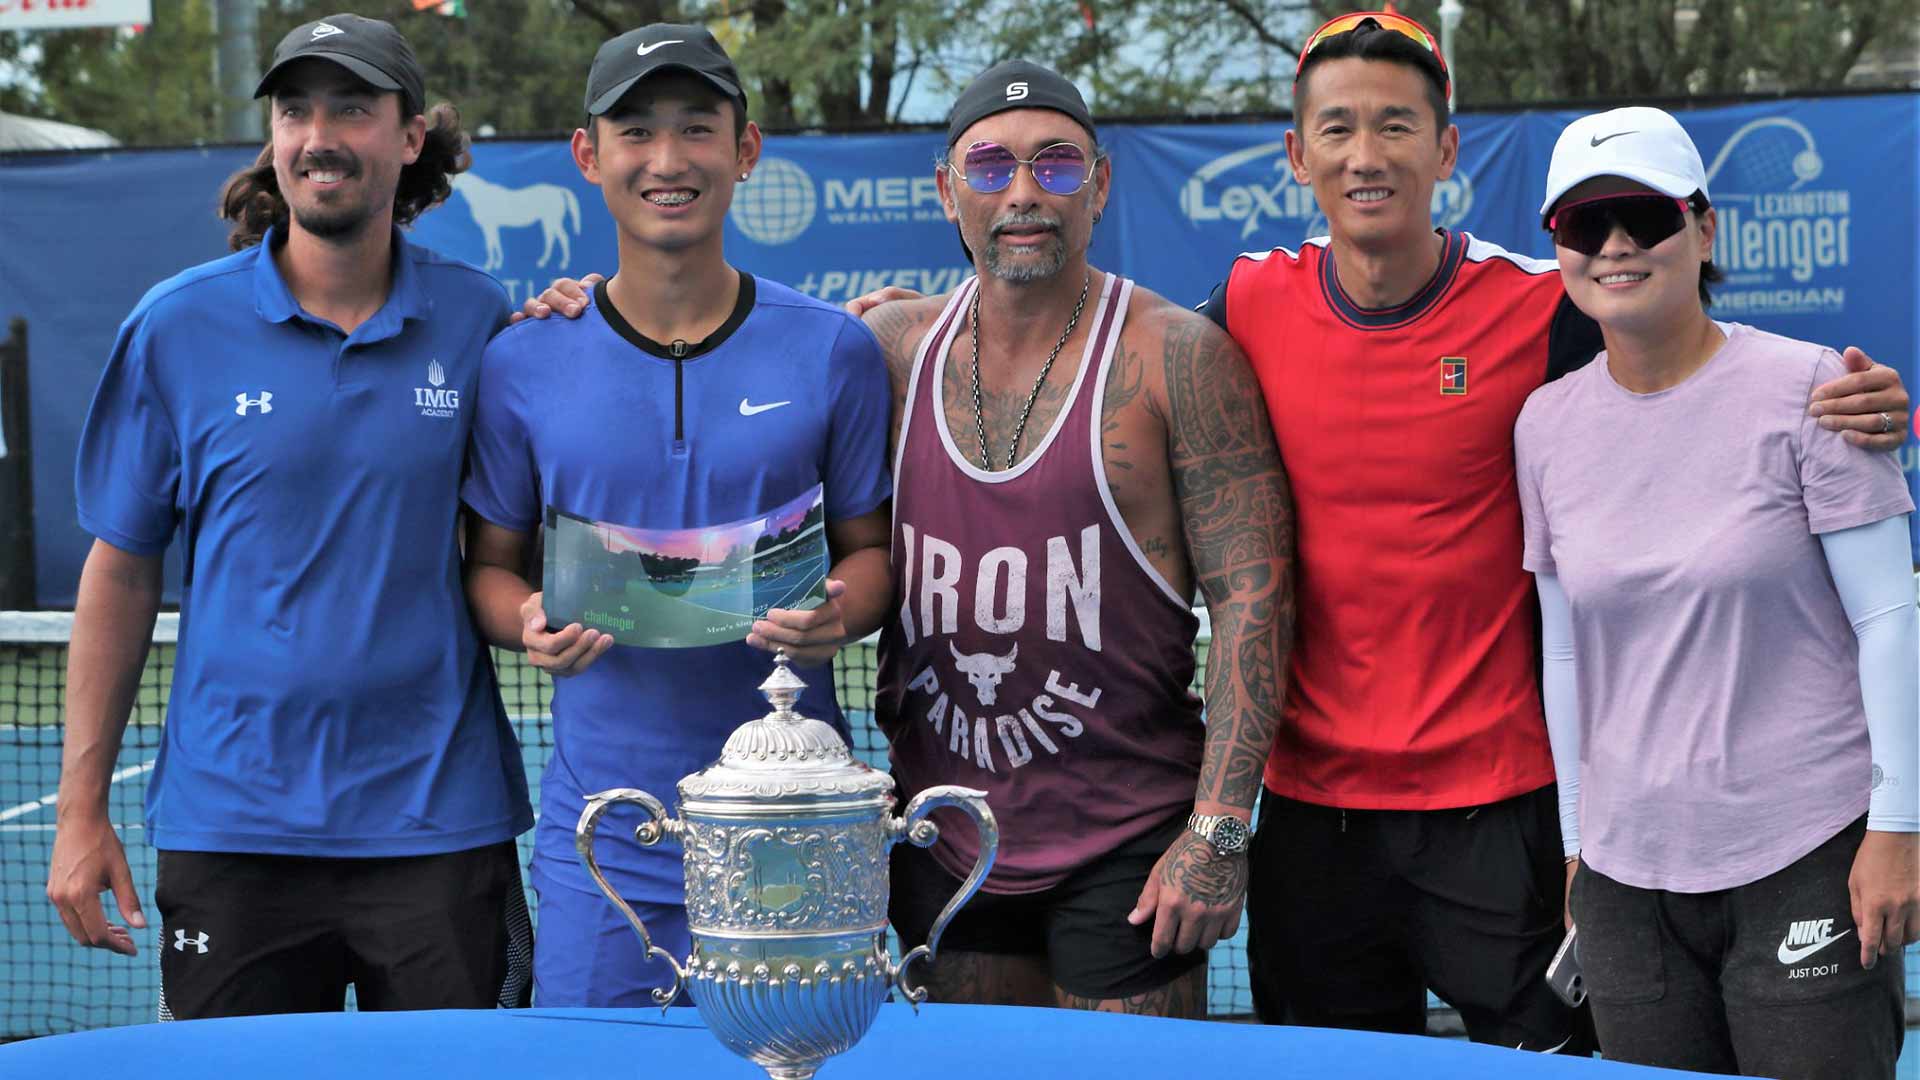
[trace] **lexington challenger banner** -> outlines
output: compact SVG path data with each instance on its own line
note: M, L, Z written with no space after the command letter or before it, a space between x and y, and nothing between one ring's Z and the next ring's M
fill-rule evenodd
M1920 94L1890 94L1752 103L1677 113L1702 151L1720 224L1715 259L1728 278L1715 292L1714 316L1833 346L1859 345L1919 390L1920 283ZM187 266L223 255L225 230L213 213L221 181L255 156L247 147L0 156L0 317L29 319L38 601L42 607L70 607L89 540L75 523L72 471L78 431L119 323L149 287ZM751 181L737 188L728 223L728 257L738 266L834 303L889 284L935 293L953 288L970 270L940 207L933 174L942 134L771 136ZM1092 248L1091 260L1181 303L1200 302L1239 252L1292 246L1327 229L1309 191L1294 182L1286 159L1283 122L1204 125L1105 125L1100 134L1114 162L1113 194ZM579 177L563 140L483 142L448 202L416 224L415 240L490 271L519 302L557 276L616 269L614 230L597 190ZM1551 148L1560 128L1586 110L1462 115L1460 167L1433 194L1434 219L1524 254L1552 257L1537 214ZM1913 485L1919 444L1910 441L1900 457ZM167 599L178 599L176 556Z

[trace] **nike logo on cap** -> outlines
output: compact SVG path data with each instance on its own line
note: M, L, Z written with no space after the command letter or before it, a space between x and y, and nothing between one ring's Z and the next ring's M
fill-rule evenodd
M671 39L649 44L643 43L637 47L637 55L644 57L650 54L652 51L670 44L683 43L683 39Z
M1638 133L1632 130L1619 132L1602 137L1598 136L1591 137L1590 142L1590 147L1597 147L1610 140L1628 134Z
M310 41L323 39L323 38L344 33L344 31L327 23L322 22L313 29L310 36Z
M781 401L757 405L751 404L744 396L739 405L739 413L743 416L752 416L784 406L791 404L791 401Z

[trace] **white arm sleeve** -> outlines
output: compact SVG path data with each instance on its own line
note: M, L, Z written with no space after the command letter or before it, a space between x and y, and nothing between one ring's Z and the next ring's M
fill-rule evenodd
M1830 571L1858 642L1860 688L1867 717L1874 777L1868 816L1868 829L1895 832L1920 832L1920 617L1916 610L1907 515L1901 515L1869 524L1819 535Z
M1570 603L1555 574L1535 574L1542 619L1541 643L1543 656L1542 697L1556 779L1564 855L1573 856L1580 851L1578 815L1581 738L1578 713L1576 670Z

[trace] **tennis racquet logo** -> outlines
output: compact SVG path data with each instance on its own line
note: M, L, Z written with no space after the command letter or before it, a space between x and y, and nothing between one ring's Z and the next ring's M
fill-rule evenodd
M173 946L176 951L185 952L191 945L200 955L208 952L209 935L203 931L190 938L184 929L175 929Z

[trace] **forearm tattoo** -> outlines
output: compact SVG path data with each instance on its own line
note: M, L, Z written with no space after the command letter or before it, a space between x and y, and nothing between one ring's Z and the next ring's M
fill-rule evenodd
M1172 449L1172 473L1195 579L1211 616L1213 637L1205 682L1207 734L1197 798L1252 809L1283 701L1294 622L1293 584L1294 528L1289 489L1258 382L1241 353L1215 325L1195 315L1171 320L1166 331L1164 358Z

